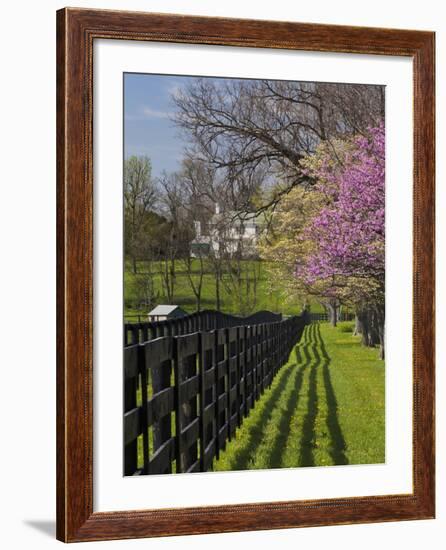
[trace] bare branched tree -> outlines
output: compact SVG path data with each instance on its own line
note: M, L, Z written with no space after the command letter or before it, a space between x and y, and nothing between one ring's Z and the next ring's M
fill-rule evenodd
M157 199L157 191L156 186L151 176L151 167L150 158L143 156L141 157L133 156L125 160L124 165L124 200L125 234L126 252L132 260L133 273L137 273L137 259L144 240L145 227L148 220L148 214L155 206Z
M187 134L189 141L188 156L205 164L207 169L216 173L213 178L214 186L201 193L210 197L215 194L218 182L223 183L226 197L231 198L236 210L250 210L259 188L274 183L274 191L260 204L255 204L256 210L264 210L276 204L284 194L297 185L313 183L301 166L301 158L313 152L320 142L363 132L384 117L384 98L382 86L375 86L259 80L237 80L197 79L181 92L176 93L173 99L178 109L174 120Z

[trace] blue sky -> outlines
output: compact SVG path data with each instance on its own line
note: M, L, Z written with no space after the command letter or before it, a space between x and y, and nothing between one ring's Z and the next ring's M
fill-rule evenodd
M164 169L169 172L179 169L183 150L185 143L178 129L169 118L175 111L175 106L170 96L176 90L186 85L193 77L138 74L125 73L124 78L124 154L126 158L132 155L147 155L152 161L152 176L159 176Z

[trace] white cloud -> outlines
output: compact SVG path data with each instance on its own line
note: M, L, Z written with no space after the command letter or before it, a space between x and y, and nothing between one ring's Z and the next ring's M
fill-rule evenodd
M167 87L167 91L171 96L176 97L179 95L182 90L182 88L179 84L173 83Z
M143 118L142 116L126 114L125 116L125 120L128 121L137 121L142 119Z
M125 114L125 120L130 121L139 121L149 119L162 119L169 118L172 113L167 111L157 110L147 106L142 106L139 110L137 114Z
M149 107L145 106L142 111L144 116L144 118L167 118L169 117L171 113L164 111L156 110Z

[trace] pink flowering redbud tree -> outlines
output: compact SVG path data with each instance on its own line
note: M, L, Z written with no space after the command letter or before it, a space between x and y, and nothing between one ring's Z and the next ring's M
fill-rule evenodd
M354 304L359 321L363 326L364 343L374 344L377 338L384 354L385 227L385 134L383 124L368 130L367 135L354 138L341 163L335 165L327 158L322 160L312 174L317 179L316 190L326 195L326 203L309 222L302 234L302 238L309 241L309 252L302 263L300 258L295 274L307 284L323 288L325 295L345 299Z

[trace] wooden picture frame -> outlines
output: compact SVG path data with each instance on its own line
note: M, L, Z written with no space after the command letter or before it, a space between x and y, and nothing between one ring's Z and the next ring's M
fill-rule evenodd
M68 542L238 531L433 518L435 505L434 438L434 38L433 32L184 16L66 8L57 12L57 539ZM93 41L99 39L132 40L315 51L404 56L413 59L414 125L413 316L413 494L376 496L155 510L123 510L119 512L93 512L93 206Z

